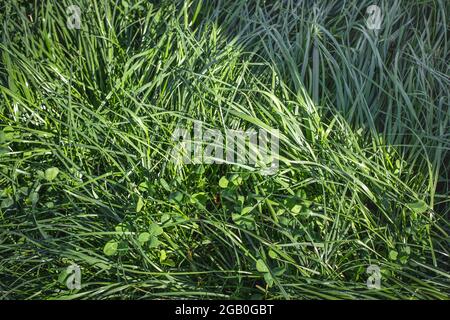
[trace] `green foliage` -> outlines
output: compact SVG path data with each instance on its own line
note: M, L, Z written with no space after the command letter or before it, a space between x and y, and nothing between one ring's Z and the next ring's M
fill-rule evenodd
M112 256L116 254L118 247L118 242L112 240L108 242L107 242L104 247L103 250L104 254L108 256Z
M66 9L73 1L30 1L12 0L0 5L0 242L0 299L89 298L93 299L172 298L247 299L253 297L272 299L373 299L448 299L450 290L448 267L449 220L449 63L448 4L444 1L380 1L384 15L381 31L374 32L365 28L365 10L373 1L316 1L317 11L311 1L196 0L174 1L77 1L82 13L81 29L68 29ZM274 175L264 176L247 166L223 164L178 164L171 160L172 134L177 127L192 128L194 121L212 129L279 129L280 166ZM63 286L61 271L74 262L82 267L84 285L75 295ZM367 290L367 266L380 266L382 290Z
M219 185L220 187L225 189L226 188L227 188L229 183L228 179L224 176L219 180Z
M57 176L59 173L59 169L55 167L50 168L46 169L45 174L45 179L50 182L54 180Z

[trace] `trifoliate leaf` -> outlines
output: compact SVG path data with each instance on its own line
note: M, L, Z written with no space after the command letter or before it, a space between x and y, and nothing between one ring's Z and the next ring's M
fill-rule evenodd
M116 241L112 240L110 240L110 241L106 243L103 250L104 254L108 256L112 256L115 254L116 254L118 248L118 244Z
M175 263L174 261L170 259L166 259L162 264L172 267L175 267Z
M409 246L405 246L403 250L406 255L410 255L411 251L411 248Z
M202 193L197 193L192 195L191 198L191 203L197 203L203 206L205 206L207 202L208 198L204 192L200 192Z
M275 269L274 267L273 274L278 277L279 277L283 275L285 273L286 269L285 267L276 267Z
M123 223L118 224L115 228L115 231L118 233L122 233L127 232L129 231L128 227Z
M154 248L158 247L160 243L158 239L156 238L158 237L152 236L150 239L150 240L149 244L150 248Z
M278 255L275 251L274 252L271 248L268 253L269 257L273 259L275 259L279 256Z
M236 186L240 185L240 183L241 185L243 180L241 176L237 174L233 174L231 178L230 179L232 183Z
M294 205L291 209L291 212L295 214L301 213L300 212L302 208L302 206L298 204Z
M398 252L394 250L391 250L389 253L389 258L392 260L396 260L398 255Z
M269 287L273 286L274 280L272 276L272 275L268 272L264 274L264 278L266 282Z
M55 167L51 167L51 168L46 169L45 174L45 179L50 182L51 181L52 181L56 178L59 173L59 169Z
M181 192L177 191L172 193L169 196L169 201L174 202L181 203L181 202L183 198L183 194Z
M219 180L219 186L222 188L227 188L229 183L228 179L224 176Z
M162 228L158 225L154 223L149 227L149 234L152 236L157 236L162 234L163 232L163 228Z
M232 215L232 219L237 225L242 226L249 230L253 230L254 228L254 217L251 215L242 215L234 213Z
M32 205L35 205L38 201L39 199L39 195L36 191L32 191L29 196L29 200L31 201Z
M1 206L0 207L3 208L7 208L13 205L14 203L13 199L11 198L7 198L5 199L1 202Z
M257 271L261 272L262 273L270 272L269 271L269 270L265 263L262 259L258 259L256 263L256 267Z
M143 244L150 240L151 236L150 233L146 232L141 233L138 237L138 241L142 244Z
M417 214L421 214L425 212L429 209L428 205L422 200L421 200L414 203L410 203L406 205L413 211L413 212Z
M162 215L160 220L162 224L163 224L171 219L171 218L170 214L166 213Z

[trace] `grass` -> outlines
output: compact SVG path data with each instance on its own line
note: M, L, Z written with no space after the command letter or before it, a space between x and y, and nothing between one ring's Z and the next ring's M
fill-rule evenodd
M365 10L373 1L303 1L200 1L88 0L32 1L11 0L0 5L0 258L0 299L153 299L157 298L258 299L449 299L450 289L449 260L449 151L450 147L449 6L447 0L377 1L383 13L382 29L377 32L365 28ZM280 130L280 167L275 175L264 176L236 165L214 164L176 165L170 161L171 133L179 126L190 127L195 120L205 127ZM81 267L82 289L68 290L64 271L71 264ZM81 29L67 29L67 7L73 3L81 7ZM381 269L381 289L369 289L366 284L370 264Z

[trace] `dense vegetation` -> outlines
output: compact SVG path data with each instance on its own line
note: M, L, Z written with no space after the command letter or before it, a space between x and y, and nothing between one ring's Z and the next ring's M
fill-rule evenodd
M450 79L449 28L450 6L448 0L324 1L205 0L166 1L130 0L8 0L0 2L0 299L103 298L249 298L260 299L353 298L449 299L449 217ZM280 166L274 175L265 176L238 165L214 164L181 165L170 162L171 134L177 126L190 127L195 119L210 128L263 128L268 131L279 130ZM383 18L380 31L366 28L366 8L374 2L381 7ZM76 263L82 272L82 288L69 290L65 285L66 267ZM68 8L73 3L81 8L81 29L67 28ZM381 268L381 289L369 289L366 284L370 264Z

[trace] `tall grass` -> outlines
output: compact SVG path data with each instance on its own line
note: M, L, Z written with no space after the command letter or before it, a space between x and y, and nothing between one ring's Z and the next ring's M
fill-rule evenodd
M449 299L449 112L449 6L447 1L378 1L383 13L382 29L377 33L366 28L364 14L371 1L244 1L151 1L135 0L111 1L28 1L12 0L0 4L0 199L0 295L1 299L106 298L177 298L334 299L338 298ZM274 176L264 176L235 165L175 165L170 161L171 135L177 126L190 127L195 120L210 128L261 128L280 131L280 168ZM82 289L70 290L65 286L64 269L75 262L82 270ZM82 12L81 29L67 29L67 6L77 4ZM369 289L366 284L370 264L381 268L381 289ZM140 235L157 225L163 228L157 243L142 242ZM241 223L232 216L248 209L248 223ZM114 254L104 246L112 241L119 246ZM218 184L222 176L231 182L225 189Z

